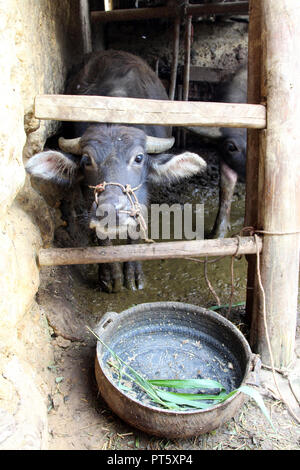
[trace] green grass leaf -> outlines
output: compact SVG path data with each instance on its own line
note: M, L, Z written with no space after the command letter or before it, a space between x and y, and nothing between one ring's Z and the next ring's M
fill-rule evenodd
M170 392L162 390L157 390L157 393L161 399L170 403L174 403L178 405L186 406L194 408L202 409L206 409L222 401L222 396L205 395L205 396L191 394L182 394L174 392ZM205 403L204 400L207 401L212 399L213 403ZM199 401L199 396L201 397Z
M238 388L238 390L254 399L256 403L266 418L269 422L275 432L277 433L277 432L273 424L268 411L265 405L262 397L258 391L246 385L243 385Z
M196 388L199 389L220 389L221 391L225 391L224 386L220 383L214 380L210 379L177 379L173 380L165 379L167 380L159 379L147 380L153 385L171 388L188 389Z

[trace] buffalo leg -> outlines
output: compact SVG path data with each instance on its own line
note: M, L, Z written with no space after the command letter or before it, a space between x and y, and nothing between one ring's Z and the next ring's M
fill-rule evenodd
M99 284L101 289L102 290L109 293L118 292L122 289L123 285L123 276L121 267L120 263L107 263L99 264L98 273ZM107 246L112 244L109 240L100 241L102 246Z
M124 286L130 290L143 289L145 283L143 271L142 267L142 263L139 261L129 261L124 263ZM128 238L128 243L133 244L137 242Z
M141 262L137 261L130 261L132 262L128 262L124 263L124 279L125 287L131 290L142 289L143 289L144 285L144 276Z
M221 159L220 166L220 172L219 195L219 207L217 216L212 232L212 238L224 238L227 234L230 229L230 219L231 205L233 197L234 191L238 177L237 173L233 170Z

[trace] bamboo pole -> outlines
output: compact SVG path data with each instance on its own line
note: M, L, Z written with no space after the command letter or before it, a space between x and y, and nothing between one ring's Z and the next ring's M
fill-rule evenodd
M184 63L183 84L183 100L187 102L189 97L190 75L191 46L192 40L192 16L187 16L185 13L185 33L184 37L185 41ZM186 145L186 130L183 128L181 137L182 141L182 146L185 147ZM185 0L185 12L188 7L188 0Z
M90 20L89 1L87 0L80 0L80 18L82 31L83 45L83 53L86 54L91 52L92 50L92 44L91 31Z
M106 12L108 11L112 11L113 9L113 0L104 0L104 8Z
M57 248L41 249L38 256L38 261L40 266L87 264L119 262L142 260L167 259L177 259L191 257L200 257L226 255L230 256L234 255L238 252L239 255L252 253L256 253L256 244L253 237L244 237L239 239L235 238L229 239L201 240L166 242L149 244L150 243L96 247L72 248ZM258 244L260 252L262 247L260 239Z
M183 100L188 102L189 92L190 69L190 56L191 52L192 32L192 19L191 15L186 17L185 30L185 53L184 66L183 89Z
M300 64L298 58L298 40L300 24L299 0L284 0L278 1L260 0L259 4L261 20L262 60L263 73L261 78L262 96L267 98L268 120L267 129L260 134L258 217L259 228L271 233L264 236L261 258L261 280L264 290L264 296L256 282L253 310L253 315L250 340L252 349L260 354L264 363L271 364L264 324L264 297L267 327L274 364L276 368L288 367L293 359L295 342L297 307L299 263L300 235L295 233L300 231L300 185L299 132L297 124L300 120L300 103L299 88Z
M95 22L102 22L104 23L118 21L129 21L144 20L158 18L173 18L177 16L182 16L182 9L174 7L158 7L156 8L121 9L119 10L107 11L95 11L91 12L91 19ZM208 15L213 15L213 14L221 16L225 15L243 15L248 13L248 1L221 3L199 5L189 5L186 11L187 15L197 16Z
M174 23L173 44L173 54L172 67L170 81L169 98L170 100L174 100L175 96L176 82L177 78L178 60L179 53L180 31L180 18L179 16L175 18Z
M143 124L187 126L206 126L264 128L266 124L266 108L262 105L254 105L230 103L198 102L191 102L114 97L100 96L66 95L38 95L35 99L35 117L41 119L113 123Z

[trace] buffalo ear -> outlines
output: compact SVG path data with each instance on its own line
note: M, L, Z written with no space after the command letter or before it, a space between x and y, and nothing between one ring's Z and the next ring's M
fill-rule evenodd
M150 182L156 183L161 184L159 183L171 182L195 175L205 170L207 166L206 162L197 154L189 152L185 152L178 155L166 154L162 154L158 156L151 156L150 159L149 174L148 178Z
M71 185L76 179L80 165L80 158L76 157L72 155L52 150L48 150L39 153L31 157L25 166L26 171L33 176L59 184L66 184Z

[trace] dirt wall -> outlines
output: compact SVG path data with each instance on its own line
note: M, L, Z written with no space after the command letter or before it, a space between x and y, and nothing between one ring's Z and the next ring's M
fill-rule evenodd
M193 18L191 50L191 65L224 69L234 73L238 66L247 60L248 44L248 23L243 21L235 21L225 17L206 19ZM107 24L105 28L105 48L120 49L137 54L145 59L154 70L159 59L159 72L162 76L165 69L170 69L173 55L173 21L166 19L159 20L155 19L146 21L119 22ZM182 19L180 32L179 69L184 63L184 21ZM98 47L97 39L94 35L94 48Z
M36 262L36 252L42 245L51 241L54 225L51 209L37 192L32 189L24 170L23 160L44 147L45 139L57 129L56 122L39 122L32 118L35 94L48 93L60 93L63 89L68 67L80 57L82 51L78 10L78 1L64 0L13 0L9 2L0 0L0 63L1 73L0 78L1 98L0 119L1 123L0 136L0 279L0 449L47 449L48 432L47 427L46 380L48 367L52 360L52 354L49 344L49 333L45 315L34 301L39 284L39 274Z

